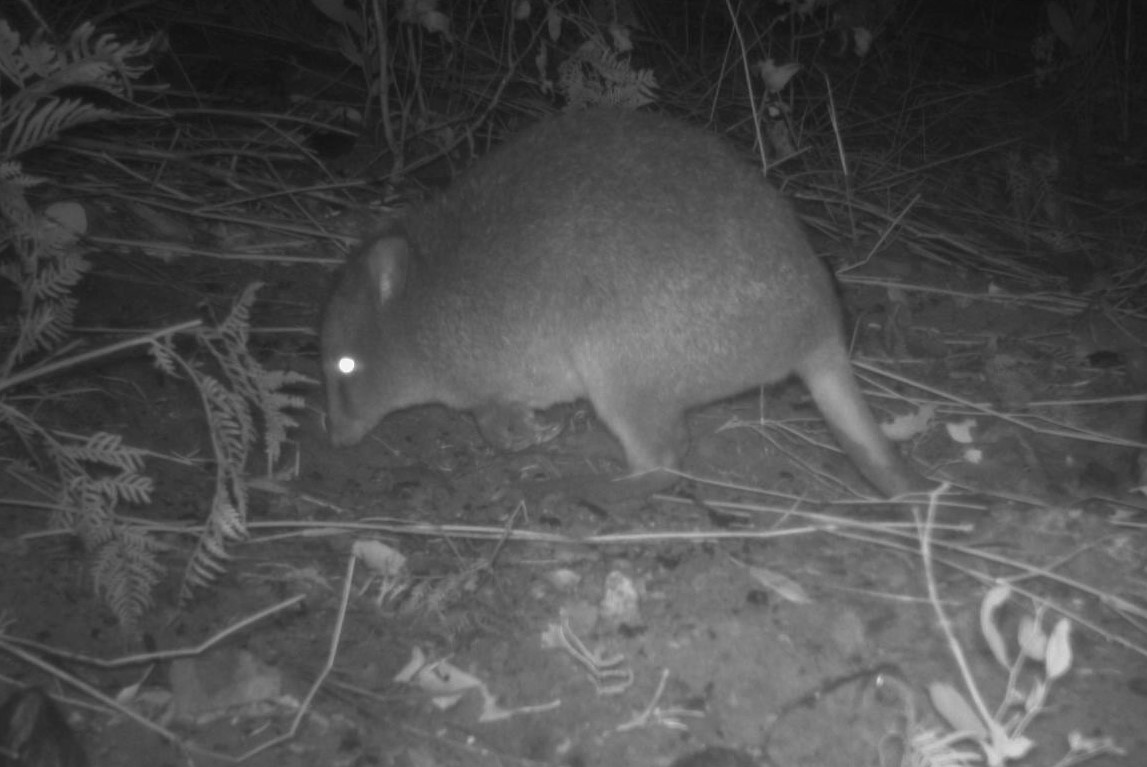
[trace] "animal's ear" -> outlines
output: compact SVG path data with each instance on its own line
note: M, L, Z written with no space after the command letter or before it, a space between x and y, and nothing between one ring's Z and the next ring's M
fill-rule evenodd
M379 305L384 305L400 292L406 280L409 267L409 243L405 238L392 236L379 239L371 245L365 255L366 266Z

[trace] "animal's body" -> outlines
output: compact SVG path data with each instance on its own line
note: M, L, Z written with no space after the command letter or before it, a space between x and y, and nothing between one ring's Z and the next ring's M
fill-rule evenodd
M685 411L795 374L803 380L838 440L869 481L890 496L925 486L880 432L854 380L844 344L841 312L830 275L813 252L791 208L754 168L717 137L663 116L601 109L543 121L476 164L435 200L413 208L351 258L327 306L321 333L330 433L336 445L357 442L387 413L430 402L474 412L485 435L501 443L531 411L584 397L621 443L634 473L678 468L685 446ZM655 485L672 480L661 473Z

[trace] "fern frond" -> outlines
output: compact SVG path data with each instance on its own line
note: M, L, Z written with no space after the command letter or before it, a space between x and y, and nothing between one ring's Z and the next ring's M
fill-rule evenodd
M0 400L0 423L12 428L32 450L42 450L56 470L57 478L48 478L42 470L25 479L29 485L54 498L55 511L50 524L78 535L91 557L90 568L95 593L110 607L125 626L130 626L149 605L151 591L163 570L155 555L163 545L145 531L120 523L117 512L119 502L145 503L149 501L153 487L151 479L143 475L145 452L126 446L118 435L98 433L85 438L51 432L23 412ZM107 468L116 470L115 474L107 474Z
M6 20L0 20L0 74L20 88L28 88L37 80L49 77L64 64L57 46L42 39L27 43L22 43L19 33L12 29Z
M112 536L116 499L107 495L95 482L91 477L83 473L76 473L67 476L61 484L58 504L62 525L67 529L75 531L83 541L89 551L94 551ZM66 465L62 463L57 465L65 471L70 471Z
M78 233L61 224L50 209L49 215L36 215L27 204L22 186L9 180L0 180L0 232L10 233L19 260L5 263L3 276L15 284L20 295L20 302L16 314L17 338L0 366L0 377L6 377L18 363L33 353L49 350L63 342L71 328L76 304L71 294L91 265L78 250ZM19 167L13 163L8 163L7 168Z
M249 407L243 397L229 390L213 377L199 373L196 378L206 405L208 421L215 443L217 461L242 469L245 465L248 450L254 439L254 429Z
M116 95L123 95L126 91L126 81L137 79L151 67L131 62L146 55L151 49L152 39L119 43L113 34L105 34L95 37L95 27L90 23L83 23L74 31L65 45L59 46L40 38L23 44L20 35L4 20L0 18L0 75L22 90L34 85L42 93L49 93L63 87L76 86L97 88Z
M145 451L123 445L122 436L102 432L89 436L82 444L63 440L54 443L51 447L61 471L70 477L70 484L78 488L80 495L80 508L85 518L80 526L94 523L95 528L102 527L101 521L111 523L116 505L121 500L137 504L149 503L154 485L151 478L143 475ZM93 477L82 464L84 462L117 469L118 474ZM103 541L103 531L93 530L91 544ZM98 494L102 500L97 501L85 493ZM96 517L88 518L90 510L94 510Z
M186 567L180 593L181 602L190 599L195 589L209 586L220 575L226 571L226 564L231 558L226 549L227 542L241 540L246 537L246 526L245 513L227 501L226 494L219 492L218 482L216 500L206 527Z
M235 302L231 310L219 328L220 334L233 339L233 346L240 348L246 348L249 334L250 320L250 312L258 292L263 286L263 282L254 282L246 286Z
M95 551L92 572L96 592L112 609L120 623L129 628L134 627L145 611L151 606L153 590L164 570L157 554L163 549L157 539L143 530L129 526L118 525L113 530L113 534Z
M205 336L206 345L221 366L233 389L258 410L264 426L263 438L269 471L277 464L289 429L298 423L284 411L304 406L301 398L285 394L280 391L284 386L315 383L312 379L299 373L286 371L268 371L255 359L248 349L250 312L262 283L252 283L246 287L237 299L231 311L218 328Z
M68 53L73 65L70 72L60 79L74 79L74 83L99 87L119 96L125 96L131 80L137 79L150 69L150 65L134 65L130 62L147 54L151 48L152 40L120 42L111 34L104 34L93 40L95 29L90 23L83 23L73 34L68 46Z
M137 504L146 504L150 502L154 485L150 477L134 474L125 473L117 476L105 477L95 481L95 487L107 497Z
M66 338L72 324L76 303L74 299L69 298L61 301L39 303L23 316L18 324L18 333L17 340L10 352L10 363L15 363L39 351L45 351L63 342Z
M15 157L35 147L53 140L65 131L82 124L103 120L111 117L114 113L77 99L59 99L49 96L39 104L14 112L7 125L0 123L0 136L6 136L4 144L0 149L5 157Z
M216 478L212 508L203 533L185 571L181 599L189 598L193 589L209 585L224 569L224 562L229 558L225 551L227 542L246 539L247 531L248 490L243 475L249 448L255 438L248 405L242 397L226 388L217 379L192 369L192 375L203 399L216 458Z
M317 381L307 375L294 371L274 369L262 371L261 375L260 387L269 392L275 392L278 396L289 397L293 402L289 405L283 402L283 406L297 407L301 408L305 404L303 398L296 395L289 395L283 394L278 391L287 386L316 385Z
M244 464L236 464L217 462L217 470L212 509L207 524L208 528L216 531L222 541L230 540L235 541L244 540L247 535L248 488L243 474Z
M244 484L237 488L233 487L230 491L217 497L209 524L217 533L220 540L238 542L246 539L247 535L246 514L246 489ZM229 496L237 494L243 498L242 503L233 504L228 497L221 497L224 495Z
M559 88L574 105L612 104L635 108L655 100L656 79L652 70L633 70L627 59L614 52L601 35L593 35L585 42L567 59L559 67Z
M152 40L119 43L112 34L96 35L94 26L87 22L77 28L63 47L39 38L29 43L21 43L20 36L4 20L0 20L0 84L7 96L0 104L0 156L10 158L55 138L64 132L81 124L116 117L116 112L99 107L82 97L56 95L64 88L70 93L87 89L104 92L118 98L130 98L130 83L148 70L151 66L135 62L150 51Z
M23 320L19 329L20 335L16 348L28 351L17 352L17 358L23 357L26 353L42 345L46 341L58 341L66 337L66 318L60 318L60 305L53 303L44 303L33 307Z
M153 340L148 346L148 351L151 356L156 367L166 375L176 378L181 378L178 364L175 358L175 350L170 346L171 338Z
M290 410L302 410L305 406L305 400L300 396L284 394L275 390L279 387L273 386L272 381L288 381L288 377L268 375L268 388L261 403L265 427L264 435L265 449L268 465L268 470L272 470L278 462L282 446L287 440L288 431L298 426L298 421L285 411ZM268 371L269 374L284 371ZM303 376L304 381L310 381L307 377Z
M219 576L226 572L226 563L230 558L221 542L204 536L199 542L185 570L179 598L181 602L188 602L194 595L194 590L211 586Z
M122 435L98 432L87 437L83 444L73 444L61 446L64 454L76 460L88 461L119 469L126 473L137 473L143 470L146 451L124 445Z
M34 275L26 285L26 289L33 299L42 300L57 300L70 295L71 289L81 281L90 267L90 262L73 248L66 247L52 250L51 259L41 259L41 268L39 274Z

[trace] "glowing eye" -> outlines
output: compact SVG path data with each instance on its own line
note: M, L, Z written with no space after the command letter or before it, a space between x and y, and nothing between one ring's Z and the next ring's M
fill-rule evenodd
M354 372L357 366L355 358L347 356L339 358L336 366L338 371L344 375L348 375Z

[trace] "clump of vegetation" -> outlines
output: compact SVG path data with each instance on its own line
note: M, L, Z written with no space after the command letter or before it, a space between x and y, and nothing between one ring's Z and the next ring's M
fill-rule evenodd
M148 333L103 348L76 353L72 335L77 288L92 266L85 255L86 211L77 201L59 200L38 209L29 196L47 182L22 171L21 156L86 124L128 119L138 110L132 99L132 84L147 73L151 40L123 42L84 23L63 43L38 35L27 41L0 19L0 89L7 95L0 103L0 275L19 298L6 315L12 340L0 362L0 426L22 449L22 456L5 460L4 471L26 488L30 497L10 500L13 504L37 506L50 511L49 527L76 534L87 552L93 588L126 627L132 627L151 603L153 589L165 570L161 558L165 547L152 529L123 515L123 505L149 505L156 486L145 465L149 450L125 444L121 435L101 431L79 435L45 421L41 405L52 398L51 383L67 373L135 347L147 349L160 370L194 384L199 392L212 441L216 479L210 514L184 578L184 591L212 580L225 556L225 542L243 537L246 529L248 453L262 438L269 466L276 464L286 431L295 423L286 412L302 403L282 389L307 380L298 374L265 370L248 351L249 314L258 286L248 287L219 327L204 327L197 321ZM190 336L213 366L176 350L175 335Z

